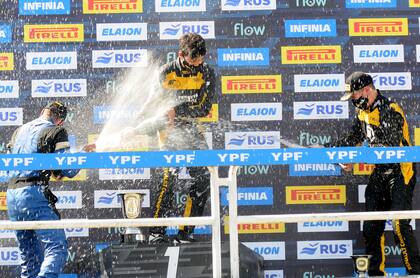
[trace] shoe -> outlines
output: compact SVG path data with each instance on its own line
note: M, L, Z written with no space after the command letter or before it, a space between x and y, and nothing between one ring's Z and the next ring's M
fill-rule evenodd
M174 239L174 243L182 244L198 242L197 241L196 239L194 239L193 235L186 232L182 230L181 229L178 233L178 234Z
M169 239L163 235L161 234L155 233L151 233L150 235L149 233L148 242L150 244L156 244L169 243Z

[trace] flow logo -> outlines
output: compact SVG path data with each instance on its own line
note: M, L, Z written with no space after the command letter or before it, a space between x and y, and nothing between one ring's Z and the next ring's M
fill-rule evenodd
M200 34L203 38L208 39L215 39L215 32L214 21L201 21L193 22L159 22L160 36L160 40L178 40L181 35L191 32Z
M240 206L265 205L273 205L273 187L238 187L237 202L239 207ZM220 188L221 200L221 206L228 206L228 188L224 187Z
M337 37L336 30L336 23L335 19L317 19L315 20L285 20L285 37L291 38L308 37Z
M264 25L254 25L249 23L249 24L242 22L238 22L233 25L234 32L234 36L248 37L252 37L255 36L255 37L264 35L266 30L266 26Z
M354 63L389 63L404 62L404 45L399 45L353 45L354 59Z
M9 25L4 24L0 24L0 44L5 43L10 43L12 40L12 33L11 26Z
M271 149L280 148L280 131L268 131L264 132L225 132L225 149Z
M321 163L319 164L293 164L289 165L289 175L292 176L340 176L341 174L341 169L338 165L334 164L325 163Z
M23 109L21 108L0 108L0 126L19 126L23 124Z
M243 242L243 244L252 250L256 253L260 255L265 259L263 260L285 260L285 242L275 241L277 242Z
M48 70L69 69L77 69L77 52L26 52L26 70Z
M96 24L96 33L97 41L142 41L147 40L147 23L136 23L110 23L102 24L100 23Z
M221 4L223 12L224 11L229 11L248 10L275 10L276 8L276 1L274 0L222 0Z
M113 190L95 190L94 193L94 207L97 208L121 208L121 201L119 196L117 195L120 193L131 193L129 192L137 193L141 193L145 194L144 199L142 205L142 207L150 207L150 190L148 189L138 189L134 190L121 190L117 191Z
M19 81L17 80L0 80L0 98L18 98L19 96Z
M411 72L393 72L391 73L370 73L373 79L375 87L381 90L411 90L412 88L412 83Z
M19 0L19 15L41 15L66 14L70 14L70 0Z
M343 92L345 89L345 78L344 74L308 74L304 75L294 75L294 86L295 92Z
M291 6L291 7L300 8L317 8L330 7L334 7L335 5L335 1L327 0L294 0L296 1L291 1L289 2Z
M293 102L294 112L294 119L300 120L301 119L348 119L348 102L327 101L323 101L315 102L308 101L306 102Z
M269 66L269 48L223 48L218 50L218 65L223 67L224 66L249 66L253 65L258 66Z
M348 259L353 253L351 240L330 240L326 241L297 241L297 254L298 260L328 259Z
M356 9L377 8L381 9L384 8L396 8L397 6L397 0L374 0L376 1L368 0L346 0L346 8Z
M32 80L32 97L83 97L87 95L87 83L86 79L56 79L54 80Z
M20 265L21 261L20 258L19 251L18 247L1 247L0 250L0 265L6 266L7 265Z
M155 11L158 12L170 12L168 13L177 12L202 12L206 11L206 1L204 0L188 0L184 1L174 0L155 0Z
M148 62L147 59L147 50L143 49L135 49L131 50L92 50L92 64L93 68L113 68L136 67L146 67Z
M111 168L109 169L99 169L99 180L129 180L146 179L150 179L150 168Z
M336 232L347 231L349 230L348 221L318 221L316 222L307 222L299 223L297 224L298 232Z
M234 121L278 121L282 120L282 103L274 103L231 103L231 120Z
M57 196L58 200L56 204L57 209L80 209L83 207L82 204L82 192L80 191L54 191L53 193Z

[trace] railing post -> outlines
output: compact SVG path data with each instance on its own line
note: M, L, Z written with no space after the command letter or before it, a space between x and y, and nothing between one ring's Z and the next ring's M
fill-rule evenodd
M231 278L239 278L239 247L238 234L237 217L238 213L237 208L237 172L240 166L230 166L229 169L228 181L229 181L228 185L229 201L229 228L230 250L230 262Z
M221 254L221 242L220 219L220 207L219 180L218 167L213 166L208 168L210 173L210 189L211 211L211 215L213 220L212 227L212 260L213 278L218 278L222 277Z

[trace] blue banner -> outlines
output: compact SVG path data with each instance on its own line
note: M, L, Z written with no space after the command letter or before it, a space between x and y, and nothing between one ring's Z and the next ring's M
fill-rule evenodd
M78 153L56 154L8 154L0 156L0 170L22 170L55 169L120 168L143 168L166 167L179 167L249 165L278 165L312 163L357 163L361 162L377 164L385 163L420 162L420 147L402 147L380 148L358 147L328 148L298 148L276 149L242 150L219 150L175 151L131 152Z

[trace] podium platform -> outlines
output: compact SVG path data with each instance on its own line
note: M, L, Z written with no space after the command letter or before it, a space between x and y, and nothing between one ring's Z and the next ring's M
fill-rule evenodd
M169 244L170 243L155 245L129 243L113 244L99 252L99 260L101 277L107 278L162 277L162 278L207 277L212 278L212 249L211 242L200 242L177 245ZM263 268L263 258L244 245L240 244L239 248L240 260L240 278L254 278L259 277L263 278L264 273ZM230 268L229 243L222 243L222 277L230 277Z

